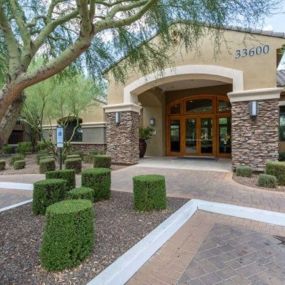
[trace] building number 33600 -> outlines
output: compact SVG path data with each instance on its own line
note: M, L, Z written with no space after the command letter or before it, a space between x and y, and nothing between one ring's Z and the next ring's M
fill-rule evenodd
M265 54L265 55L269 53L270 49L270 46L268 45L261 45L259 46L250 48L238 49L235 52L235 59L237 59L245 57L251 57L260 55Z

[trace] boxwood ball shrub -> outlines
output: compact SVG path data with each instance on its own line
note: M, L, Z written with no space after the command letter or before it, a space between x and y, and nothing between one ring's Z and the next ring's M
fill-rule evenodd
M93 167L96 168L111 168L111 156L103 155L94 155L93 158Z
M236 169L236 175L238 176L247 177L251 177L252 175L252 169L248 166L240 165L242 166L238 166Z
M25 160L18 160L16 161L15 161L13 166L15 170L24 169L26 164Z
M73 169L76 173L80 173L82 169L82 161L80 157L78 158L74 158L66 159L65 162L65 168L68 169Z
M67 198L72 199L84 199L94 201L94 190L92 188L84 187L78 187L73 189L67 193Z
M54 204L48 207L46 213L46 224L44 230L43 239L40 250L40 258L42 266L49 271L57 271L77 266L88 256L91 254L94 242L93 210L91 201L87 200L66 200Z
M46 172L46 179L64 179L66 182L67 191L69 191L74 188L75 188L76 181L75 178L75 171L72 169L63 169L65 170L60 170L50 171Z
M83 171L82 172L82 186L92 188L94 191L94 201L97 201L105 199L109 199L111 194L110 190L111 184L111 173L110 169L102 168L90 168L92 169L87 169Z
M40 173L45 173L49 171L54 171L56 167L54 158L43 158L45 159L41 159L39 163L40 167Z
M257 185L261 187L272 188L276 188L277 186L277 178L274 176L266 174L261 174L258 176L258 180Z
M61 179L45 179L47 180L42 180L35 183L34 184L32 210L35 215L41 214L45 214L46 210L47 207L59 201L64 200L67 191L66 182L65 180Z
M0 160L0 171L6 170L5 169L6 165L6 161L4 160Z
M15 154L15 155L11 157L10 164L10 165L14 165L14 162L20 160L24 160L25 158L26 157L22 154Z
M279 185L285 185L285 162L275 161L270 161L266 163L266 174L272 175L276 177Z
M166 198L166 194L165 177L160 175L142 175L133 177L133 182L134 204L134 209L141 211L145 211L158 210L165 209L167 205Z

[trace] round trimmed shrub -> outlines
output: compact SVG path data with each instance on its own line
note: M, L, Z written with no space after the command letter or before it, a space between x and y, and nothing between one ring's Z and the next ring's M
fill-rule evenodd
M66 185L66 181L62 179L45 179L47 180L42 180L35 183L34 182L33 198L32 207L33 213L37 215L40 214L45 214L46 210L48 206L64 199L66 195L67 189Z
M276 177L279 185L285 185L285 162L275 161L270 161L266 163L266 174L272 175Z
M13 156L12 156L10 161L10 165L14 165L15 161L22 160L26 159L24 158L26 157L22 154L17 154Z
M72 169L63 169L65 170L60 170L50 171L46 172L46 179L64 179L66 182L67 191L69 191L74 188L75 188L76 181L75 178L75 171Z
M94 155L93 158L93 167L96 168L111 168L111 156L103 155Z
M165 177L161 175L141 175L133 177L133 182L134 204L134 208L137 210L142 211L161 210L166 208L167 204L166 196L166 192Z
M90 168L92 169L87 169L82 172L82 186L92 188L94 191L94 201L97 201L105 199L109 199L111 194L110 190L111 184L111 173L110 169L102 168Z
M54 171L56 167L54 158L43 158L45 159L41 159L39 163L40 165L40 173L45 173L49 171Z
M54 204L48 207L46 213L47 221L44 230L43 239L40 250L40 258L42 266L49 271L57 271L74 267L80 264L85 258L91 254L94 242L94 232L93 219L94 215L91 201L87 200L66 200Z
M94 190L92 188L84 187L78 187L80 188L75 188L70 191L67 193L67 197L70 199L82 199L91 200L93 203L94 197Z
M252 175L252 171L251 167L242 165L240 167L239 165L236 169L236 174L237 176L246 177L251 177Z
M6 165L6 161L4 160L0 160L0 171L5 170Z
M80 173L82 169L82 162L81 158L69 158L71 159L66 159L65 162L65 168L68 169L72 169L76 172L74 173Z
M26 164L25 160L18 160L16 161L15 161L13 166L15 170L24 169Z
M277 178L274 176L266 174L260 174L258 178L258 180L257 185L261 187L272 188L276 188L277 186Z

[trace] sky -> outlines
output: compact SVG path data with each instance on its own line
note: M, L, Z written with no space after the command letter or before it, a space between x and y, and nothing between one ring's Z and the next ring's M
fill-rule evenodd
M265 21L263 28L264 30L268 30L276 32L281 32L285 33L285 0L282 0L280 4L280 9L274 13L276 14L266 18Z

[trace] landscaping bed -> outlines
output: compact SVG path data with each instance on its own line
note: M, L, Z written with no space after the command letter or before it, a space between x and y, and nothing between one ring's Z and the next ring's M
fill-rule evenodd
M131 193L116 192L112 192L111 199L95 203L94 206L96 219L95 220L95 245L91 256L86 259L82 264L75 268L58 272L48 272L40 267L39 252L45 220L45 216L33 216L30 204L7 211L0 214L0 245L1 249L0 256L0 276L1 284L47 284L85 284L89 281L150 232L185 203L189 200L178 198L168 198L168 209L162 211L146 213L142 213L136 212L133 208L133 197Z

